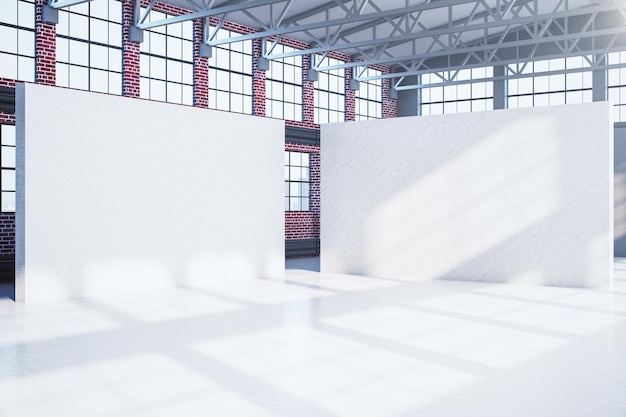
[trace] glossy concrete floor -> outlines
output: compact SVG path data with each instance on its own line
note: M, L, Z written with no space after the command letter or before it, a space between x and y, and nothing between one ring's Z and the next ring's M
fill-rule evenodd
M0 301L0 416L69 417L171 416L396 417L428 416L507 417L515 416L626 417L626 262L619 262L615 292L557 288L451 282L414 283L354 276L322 275L308 271L289 271L286 282L262 280L203 289L181 288L172 291L78 300L52 304L22 305L5 298Z

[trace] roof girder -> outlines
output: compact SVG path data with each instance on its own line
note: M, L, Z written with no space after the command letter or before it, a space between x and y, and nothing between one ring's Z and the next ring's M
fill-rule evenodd
M494 37L486 36L476 44L458 42L451 47L443 47L444 43L437 37L450 34L451 30L445 28L439 32L433 32L437 36L432 36L433 40L431 47L424 52L401 56L389 56L336 65L318 66L319 71L355 67L378 64L388 65L393 64L403 64L410 70L397 72L398 76L415 73L415 68L421 65L425 60L463 54L474 55L480 52L487 53L484 65L494 65L497 61L497 53L499 49L506 48L539 45L544 43L573 42L568 46L571 52L584 53L581 49L576 50L577 45L581 39L614 36L622 36L625 40L619 45L626 48L626 30L624 24L626 20L626 6L608 3L583 9L577 9L567 12L560 12L538 15L532 18L522 18L508 22L504 32L508 32L519 23L525 23L521 26L514 29L518 31L527 31L532 35L529 39L513 42L502 39L494 41ZM580 31L574 31L556 36L550 30L551 24L555 22L559 23L559 19L568 19L576 16L587 19ZM595 18L600 12L620 11L622 17L621 21L610 27L599 30L592 30L595 22ZM438 42L442 50L433 50L432 45ZM518 56L518 60L528 60L531 56ZM478 27L471 28L475 31L482 28ZM421 38L430 37L425 34ZM562 50L563 54L568 51Z
M214 40L207 42L212 46L254 39L278 36L282 36L290 33L305 32L317 29L336 27L351 23L355 23L365 21L378 21L382 18L398 18L404 16L408 13L412 13L463 4L471 3L476 0L439 0L436 2L422 3L410 6L374 12L375 13L364 13L360 10L348 9L344 17L332 19L323 19L318 21L305 24L297 24L290 19L286 19L283 24L273 28L253 33L235 36L218 40ZM313 41L324 43L323 41L311 35ZM369 0L368 4L374 4L372 0Z

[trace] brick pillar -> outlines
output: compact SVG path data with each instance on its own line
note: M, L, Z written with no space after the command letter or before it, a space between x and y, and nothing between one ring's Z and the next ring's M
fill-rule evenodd
M356 102L355 91L350 89L350 82L352 78L353 72L353 68L345 68L345 121L356 121Z
M208 108L209 90L209 59L200 56L200 46L204 40L204 24L203 19L197 19L193 21L194 27L194 56L193 79L193 104L195 107Z
M303 55L302 58L302 122L306 125L314 125L315 121L315 91L314 82L308 80L308 72L311 67L311 59L310 55Z
M52 85L56 85L56 26L52 24L42 23L42 6L47 4L47 0L36 0L35 31L35 82L39 84Z
M310 210L314 216L314 222L315 226L314 231L314 237L320 238L320 225L321 203L321 190L320 186L321 182L321 155L318 147L315 152L311 152L310 154Z
M262 52L262 45L263 39L254 39L252 48L253 56L252 62L253 86L252 98L253 102L252 107L252 114L257 116L266 117L266 72L258 69L258 65Z
M123 26L122 31L122 96L140 98L140 43L130 42L130 29L134 24L134 9L133 0L123 0L122 15Z
M396 118L398 113L398 108L397 99L393 99L389 98L389 89L391 86L391 79L387 78L382 80L382 118Z

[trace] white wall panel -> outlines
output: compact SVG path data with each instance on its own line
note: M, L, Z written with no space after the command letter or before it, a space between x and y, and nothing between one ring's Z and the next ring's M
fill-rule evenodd
M614 180L615 184L614 191L614 234L614 249L616 257L626 257L626 123L616 123L614 133Z
M240 278L279 277L284 274L283 150L284 146L284 124L280 121L174 105L36 85L18 86L17 98L18 142L16 254L17 271L16 294L18 301L41 301L125 291L162 288L180 285L201 285Z
M613 131L608 103L591 104L421 117L415 117L326 125L322 126L322 166L321 271L326 272L355 273L378 276L418 279L449 279L497 282L518 282L585 287L609 283L612 276L613 246Z

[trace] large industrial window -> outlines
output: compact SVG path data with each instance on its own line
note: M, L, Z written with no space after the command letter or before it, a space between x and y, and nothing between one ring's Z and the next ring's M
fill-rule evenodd
M243 41L216 46L213 50L213 55L209 60L209 107L211 108L234 112L252 114L252 41ZM218 39L237 35L229 30L220 30L217 35Z
M3 0L0 6L0 77L32 82L34 79L35 34L34 27L34 2L31 0Z
M374 80L361 81L359 87L355 94L355 112L356 120L378 119L382 118L382 79L372 79ZM381 75L381 71L376 70L368 67L360 76L365 77Z
M15 149L16 145L15 132L15 126L9 125L0 125L0 159L1 163L0 178L0 207L2 212L15 212L15 184L16 166Z
M122 83L122 50L121 43L122 33L121 2L117 0L99 0L80 4L59 10L59 22L57 26L56 71L56 83L60 86L121 95Z
M310 180L309 154L301 152L285 151L285 211L309 211L309 206Z
M315 123L320 124L345 121L345 70L341 68L336 70L323 71L318 73L318 80L315 84ZM332 58L327 57L322 61L317 64L330 66L341 64L342 62Z
M453 81L448 85L441 85L421 88L421 115L427 115L482 111L493 109L493 85L491 81L486 82L472 81L492 77L493 71L491 67L467 69L424 74L420 76L422 85L442 84L446 81Z
M508 80L508 108L534 107L541 106L592 102L592 71L564 73L568 70L578 70L587 68L591 70L589 62L582 57L572 57L515 64L511 66L515 73L529 75L525 78L516 78ZM538 73L550 73L554 74L542 75Z
M266 75L266 116L287 120L302 121L302 60L301 56L295 56L270 61L270 68ZM275 46L273 53L285 53L295 51L295 49L281 44ZM271 43L267 42L268 48Z
M193 21L187 21L153 28L144 32L144 40L141 44L141 62L140 74L141 78L140 93L141 97L149 99L174 103L192 105L193 101ZM162 13L151 11L148 18L151 21L161 20L172 16Z
M615 107L615 122L626 122L626 52L620 52L618 53L610 53L608 56L608 64L613 65L618 64L623 66L623 68L608 69L608 97Z

